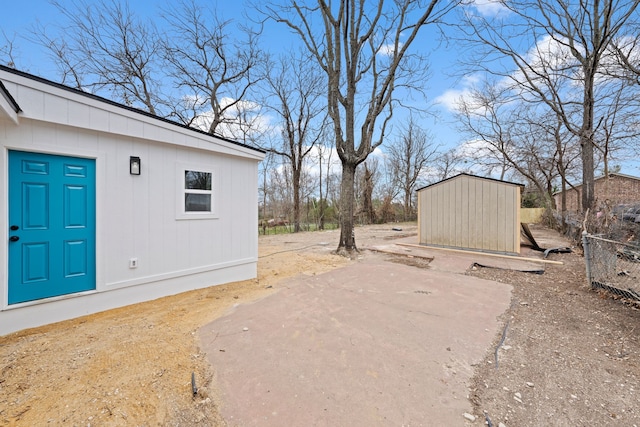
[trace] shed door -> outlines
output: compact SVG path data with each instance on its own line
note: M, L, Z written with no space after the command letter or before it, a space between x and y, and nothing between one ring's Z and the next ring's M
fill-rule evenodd
M95 289L95 160L15 151L9 151L9 272L8 303L12 304Z

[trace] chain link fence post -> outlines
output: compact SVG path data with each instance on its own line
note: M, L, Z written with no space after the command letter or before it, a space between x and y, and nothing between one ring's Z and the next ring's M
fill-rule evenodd
M587 231L583 231L582 236L582 242L584 254L585 263L586 271L586 277L589 287L593 287L592 283L591 266L592 261L591 254L590 243L588 239L588 235Z

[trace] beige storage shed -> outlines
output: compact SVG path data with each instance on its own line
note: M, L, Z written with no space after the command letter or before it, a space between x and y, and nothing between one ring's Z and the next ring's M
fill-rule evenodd
M463 173L417 190L418 196L418 223L419 243L423 245L507 254L520 254L520 207L523 185L489 178L480 177Z

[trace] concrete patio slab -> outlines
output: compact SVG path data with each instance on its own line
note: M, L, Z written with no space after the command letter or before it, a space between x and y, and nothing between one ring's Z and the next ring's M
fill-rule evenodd
M510 305L511 286L458 274L419 268L373 259L368 259L321 275L291 280L275 294L254 303L236 307L232 313L199 329L201 344L215 372L215 386L222 415L230 426L410 426L465 425L463 413L472 411L467 397L469 381L473 373L473 365L480 362L501 329L498 318Z
M526 259L506 258L495 257L490 254L468 251L452 251L413 244L407 246L400 244L388 244L386 245L377 245L369 248L373 250L379 250L389 253L393 253L404 256L415 256L433 258L429 265L430 269L439 271L463 274L476 264L486 267L504 269L527 272L543 272L546 266L540 262L530 261ZM542 259L541 253L530 253L531 258L537 258Z

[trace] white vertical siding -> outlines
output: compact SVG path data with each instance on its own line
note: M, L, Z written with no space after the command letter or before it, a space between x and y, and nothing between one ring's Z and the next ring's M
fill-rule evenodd
M97 262L104 264L104 286L123 285L126 281L160 274L193 269L255 258L257 211L257 162L231 156L182 148L143 140L133 140L104 133L84 134L80 150L77 134L71 127L40 126L33 123L32 135L25 135L23 130L32 124L27 123L10 131L6 139L12 149L31 150L35 147L53 154L89 156L100 160L98 171L97 196L101 209L100 234L96 237L102 248L102 258ZM182 203L177 186L177 164L205 165L214 169L214 195L218 217L211 219L176 219L176 206ZM129 156L140 156L142 165L142 175L135 176L129 174ZM139 268L129 269L129 260L132 256L138 258Z
M0 118L0 170L6 171L8 150L23 150L96 159L97 231L96 292L89 295L69 296L11 307L7 305L7 259L0 260L0 335L11 331L175 293L186 290L255 277L257 258L257 166L263 155L251 149L213 138L88 98L37 82L32 85L14 83L24 78L2 74L3 82L23 110L17 124L7 118ZM181 205L179 165L204 166L214 171L213 195L217 215L204 219L180 219L177 214ZM0 174L0 203L2 230L0 236L7 241L7 172ZM129 156L141 157L142 171L140 176L129 175ZM139 268L129 269L129 258L138 258Z

